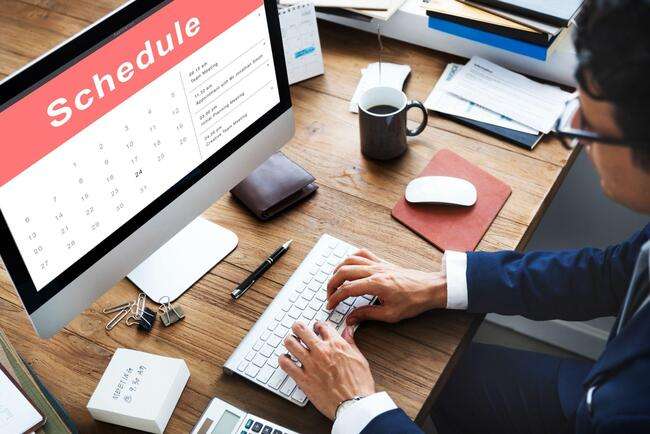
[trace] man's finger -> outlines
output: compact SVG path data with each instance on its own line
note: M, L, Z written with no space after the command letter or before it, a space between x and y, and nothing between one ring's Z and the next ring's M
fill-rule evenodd
M305 377L304 371L293 362L290 358L285 355L280 355L278 360L280 368L292 378L296 383L300 385L304 381Z
M301 321L298 321L293 324L292 329L293 333L309 348L314 348L317 343L318 337L313 330L309 328Z
M323 340L329 340L336 336L337 334L336 330L330 325L327 323L318 321L315 325L316 330L320 336Z
M353 326L365 321L369 320L386 321L388 320L385 306L367 305L368 306L363 306L356 309L351 312L346 321L347 326Z
M346 281L352 281L364 278L370 276L373 272L372 267L359 265L344 265L331 278L327 285L328 295L332 294L334 291Z
M343 339L347 341L351 346L356 347L356 344L354 340L354 328L350 326L346 326L343 331L342 335L341 335Z
M354 253L355 256L358 256L363 257L375 262L385 262L382 260L377 256L368 250L366 249L361 249Z
M348 257L335 267L334 272L335 274L342 266L349 265L362 265L369 266L374 264L374 262L367 258L362 257L353 255Z
M288 352L292 355L299 361L304 364L308 357L308 350L292 335L290 335L285 339L284 344Z
M349 297L367 295L380 296L383 291L377 284L372 281L370 277L366 277L358 280L345 283L328 296L327 309L333 309L341 302Z

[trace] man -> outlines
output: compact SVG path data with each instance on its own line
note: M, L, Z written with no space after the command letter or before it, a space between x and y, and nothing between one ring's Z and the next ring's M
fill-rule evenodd
M367 320L395 322L435 308L466 309L471 312L519 315L538 320L560 319L581 321L603 316L618 315L604 354L594 364L493 346L475 344L470 347L442 392L432 416L440 433L650 433L650 282L650 224L623 243L603 250L587 249L555 253L446 253L446 274L407 270L384 262L368 251L360 251L339 266L328 287L330 309L349 296L371 294L379 296L382 305L360 308L350 315L348 326ZM579 97L569 102L556 130L567 147L584 144L600 176L602 188L610 198L638 212L650 214L650 25L650 0L589 0L577 28L576 45L579 57ZM421 432L385 393L377 393L367 362L356 346L349 327L340 338L328 325L317 324L313 331L300 324L294 326L295 337L286 338L285 347L301 364L281 356L280 365L305 392L315 406L334 422L333 433L377 434Z

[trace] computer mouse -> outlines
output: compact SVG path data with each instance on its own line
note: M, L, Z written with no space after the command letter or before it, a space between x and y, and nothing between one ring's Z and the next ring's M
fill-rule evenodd
M408 184L405 196L407 201L411 203L419 203L444 204L466 206L473 206L477 200L477 191L474 185L466 180L458 178L442 176L427 176L415 179Z

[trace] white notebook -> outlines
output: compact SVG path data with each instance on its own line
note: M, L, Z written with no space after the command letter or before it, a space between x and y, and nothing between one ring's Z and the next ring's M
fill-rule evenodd
M31 432L35 430L44 423L44 417L33 405L10 377L3 368L0 372L0 432L5 433L24 433Z
M310 3L302 3L293 6L289 6L279 10L279 15L283 41L289 84L293 84L323 74L324 67L314 5Z

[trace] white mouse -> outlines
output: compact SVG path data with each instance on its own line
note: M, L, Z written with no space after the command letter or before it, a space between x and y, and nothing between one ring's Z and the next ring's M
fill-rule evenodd
M473 206L477 200L477 191L473 184L463 179L443 176L428 176L415 179L408 184L405 195L407 201L411 203L428 203L445 204L467 206Z

